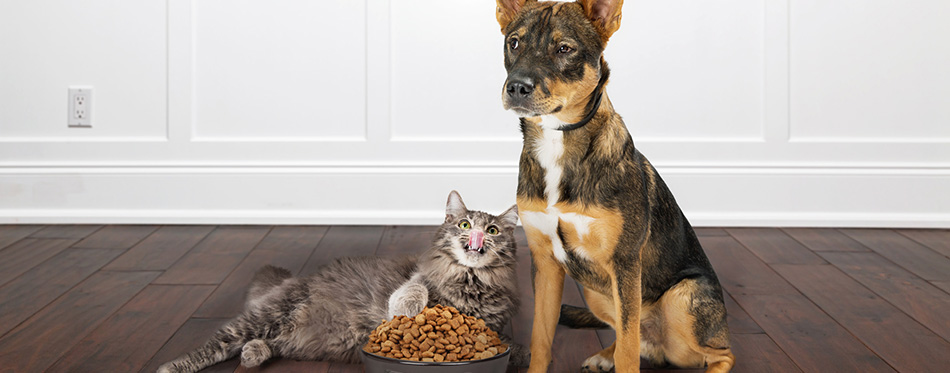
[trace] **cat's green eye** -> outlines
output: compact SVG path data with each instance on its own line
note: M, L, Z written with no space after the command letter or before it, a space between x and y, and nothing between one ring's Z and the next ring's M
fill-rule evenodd
M466 229L471 229L471 224L469 221L465 220L464 220L460 222L458 226L462 229L468 230Z
M488 228L487 233L491 235L496 235L500 233L499 229L497 227L493 226L492 226Z

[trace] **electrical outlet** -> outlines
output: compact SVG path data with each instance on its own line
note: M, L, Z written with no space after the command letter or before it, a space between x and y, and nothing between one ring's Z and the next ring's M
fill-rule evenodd
M68 89L68 105L67 122L69 127L92 127L92 107L93 87L89 86L70 86Z

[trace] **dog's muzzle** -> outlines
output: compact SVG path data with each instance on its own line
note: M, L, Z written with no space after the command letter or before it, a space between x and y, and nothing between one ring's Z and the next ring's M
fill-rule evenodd
M534 106L532 94L535 90L535 84L533 80L529 78L516 76L509 76L505 84L504 105L506 109L513 110L521 115L532 113Z

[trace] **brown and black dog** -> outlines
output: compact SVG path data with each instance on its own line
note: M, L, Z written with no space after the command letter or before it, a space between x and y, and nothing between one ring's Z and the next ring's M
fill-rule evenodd
M609 37L619 28L622 0L580 0L576 2L539 2L532 0L497 0L497 18L505 38L505 64L508 74L502 93L505 108L519 114L524 142L520 162L517 202L534 263L535 312L531 341L531 372L544 372L550 363L552 342L557 322L574 327L610 326L618 332L615 344L585 360L583 371L638 371L641 356L658 365L669 363L682 367L707 367L707 372L728 372L734 365L721 286L695 234L661 177L634 145L631 136L604 91L609 71L602 54ZM565 273L582 283L590 310L560 305Z

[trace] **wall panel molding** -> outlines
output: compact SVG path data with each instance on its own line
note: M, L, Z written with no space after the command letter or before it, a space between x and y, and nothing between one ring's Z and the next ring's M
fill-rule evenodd
M521 138L516 117L502 111L499 96L504 77L499 33L492 4L430 0L367 0L336 4L347 13L339 19L311 25L306 17L267 18L278 7L306 10L315 5L299 0L284 0L261 12L248 12L264 4L248 0L154 0L123 5L122 11L152 20L163 5L166 19L141 33L166 37L166 59L131 62L121 70L152 71L159 63L165 68L166 92L125 89L120 97L131 100L144 93L150 99L147 118L107 99L95 108L119 114L112 122L122 126L69 131L41 116L13 127L6 117L21 121L50 106L36 101L0 108L0 223L277 223L435 224L449 189L459 189L471 205L502 210L513 201ZM926 26L943 31L946 26L927 13L920 24L905 24L890 43L900 52L930 44L919 67L911 57L871 48L860 28L880 37L876 24L849 16L841 5L812 0L709 3L693 0L682 2L643 2L626 4L624 23L605 52L612 69L609 98L625 120L637 146L660 171L695 225L950 226L950 139L942 116L946 106L897 101L852 112L835 105L837 99L854 108L907 90L902 80L882 79L834 48L854 48L865 55L886 54L898 76L943 70L950 60L949 33L928 33ZM231 50L216 53L202 27L231 24L217 10L241 14L246 23L281 26L279 33L260 35L266 41L250 44L289 61L286 70L265 54L260 67ZM203 87L201 79L218 72L208 61L235 76L243 74L256 90L277 92L290 99L251 105L208 105L209 94L232 95L223 83ZM15 97L20 91L62 104L66 86L43 97L36 88L50 82L18 79L0 85L0 97ZM928 100L950 100L946 75L933 74L907 91ZM307 42L322 43L323 29L348 30L341 43L326 46L354 59L342 67L321 61L334 55ZM42 6L22 1L1 6L0 32L5 21L43 16ZM44 76L68 70L55 58L48 66L24 66L24 76ZM325 121L309 117L307 102L292 102L299 97L322 97L330 100L313 106L327 113ZM883 120L868 113L876 110L889 115L904 110L914 122ZM876 16L893 3L871 0L860 14ZM822 38L828 25L838 25L828 40L859 38L857 45L830 44ZM948 9L941 0L921 0L918 9ZM464 21L434 19L447 11L465 15ZM894 20L912 19L913 7L901 7ZM37 31L44 35L68 35L69 30L52 27ZM107 66L109 56L89 56L88 64ZM40 51L59 44L32 37ZM220 43L241 45L223 33L211 39ZM850 80L821 79L843 70ZM825 110L836 119L824 130ZM236 77L226 76L225 83L243 87ZM228 127L233 117L254 119ZM802 96L821 92L828 102ZM63 77L79 83L81 73ZM919 116L908 110L926 108ZM100 81L82 81L99 88ZM864 88L850 92L850 83Z

